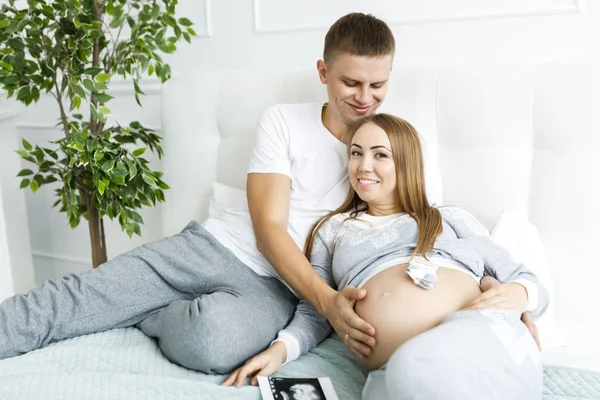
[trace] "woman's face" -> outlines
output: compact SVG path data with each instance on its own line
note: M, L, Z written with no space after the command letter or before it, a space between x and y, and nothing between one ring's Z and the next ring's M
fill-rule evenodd
M355 134L351 142L351 152L348 167L349 178L352 186L360 198L369 205L369 209L383 210L398 209L398 197L396 169L392 154L390 140L384 130L374 123L368 123L361 126Z

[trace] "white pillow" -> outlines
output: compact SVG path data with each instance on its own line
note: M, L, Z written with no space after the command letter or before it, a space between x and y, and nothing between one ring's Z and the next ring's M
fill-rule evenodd
M548 308L540 318L536 320L542 348L553 347L564 345L564 340L556 329L555 322L556 317L554 299L554 287L551 273L540 236L536 227L528 221L525 216L510 210L503 210L497 223L491 231L491 236L496 243L506 249L516 261L521 262L536 275L549 292L550 300Z
M212 183L213 193L210 199L208 212L210 218L221 216L228 208L247 208L247 203L246 192L240 189L216 182Z

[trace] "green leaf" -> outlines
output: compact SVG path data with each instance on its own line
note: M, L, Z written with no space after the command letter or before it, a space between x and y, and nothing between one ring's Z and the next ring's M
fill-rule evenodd
M116 184L121 186L125 184L125 176L121 175L115 175L113 180ZM116 172L116 169L115 170Z
M117 177L122 177L126 176L128 172L127 169L123 168L116 168L113 170L113 174Z
M25 46L20 38L13 38L8 40L8 43L10 47L17 51L22 50L26 47Z
M131 163L129 166L129 176L130 176L129 180L132 180L137 174L137 167L135 163Z
M187 27L192 26L193 24L189 19L185 18L179 18L178 23L179 21L179 24L184 26Z
M165 190L171 189L169 188L171 187L164 182L160 182L158 185L159 188Z
M137 80L134 80L134 87L135 93L138 93L144 95L144 94L139 85Z
M49 17L53 17L54 15L54 9L51 7L45 4L41 4L43 5L41 6L44 13Z
M6 70L10 72L14 71L13 70L13 66L5 62L1 61L0 62L0 67L1 67Z
M76 205L77 203L77 196L75 191L73 190L71 190L69 194L69 200L72 205Z
M90 91L96 91L96 89L92 80L88 79L84 79L83 83L84 87Z
M39 89L37 87L33 86L31 89L31 94L35 102L36 100L36 103L39 99L40 95Z
M108 86L106 84L98 82L97 81L94 85L95 90L98 91L104 91L108 90Z
M103 159L104 155L104 152L99 150L97 150L94 155L94 159L97 163L98 162Z
M28 186L29 186L30 182L30 179L23 179L20 184L20 189L22 189Z
M73 144L73 148L77 149L78 151L83 152L84 150L84 148L82 144L77 142Z
M2 19L4 20L0 20L0 29L4 29L4 28L8 27L8 26L10 23L11 22L7 19Z
M114 166L114 160L107 160L101 167L101 169L105 172L109 172Z
M103 181L99 181L98 184L98 190L101 196L103 194L105 190L106 186Z
M77 95L76 94L73 98L73 104L75 108L80 109L81 103L81 97Z
M41 172L48 172L51 167L55 165L55 163L51 161L43 161L39 166L39 168Z
M29 184L30 187L33 193L37 192L38 188L39 188L39 184L35 180L31 180Z
M26 150L30 151L34 148L33 147L27 140L23 138L22 141L23 146Z
M108 115L112 113L110 109L104 106L100 106L99 111L104 115Z
M29 157L30 157L30 156L29 152L28 152L24 150L18 149L20 150L15 150L17 154L18 154L22 157L24 158Z
M147 174L143 174L142 177L145 182L149 185L153 186L155 182L154 180L151 176Z
M17 178L18 177L28 176L33 174L35 173L31 170L27 169L23 169L17 174Z
M40 75L33 75L29 77L31 78L31 80L35 83L39 85L42 85L44 82L44 78Z
M97 110L93 105L94 104L90 104L90 111L93 117L94 118L99 121L104 122L102 123L106 122L106 117Z
M154 73L155 69L154 65L152 64L150 64L148 68L148 75L150 76Z
M86 95L84 90L80 85L77 84L73 85L73 92L82 98L86 98Z
M32 179L38 183L38 185L42 185L44 181L43 175L37 174Z
M95 78L96 82L103 83L107 81L111 78L111 75L109 74L101 73L103 74L98 74Z
M21 101L28 105L30 104L32 100L31 96L30 87L28 86L24 86L19 89L19 90L17 94L17 100Z
M110 22L109 27L115 29L115 28L119 28L123 23L125 19L125 16L121 15L119 17L115 18Z
M58 154L54 151L50 149L44 148L43 150L50 156L54 159L57 160L59 159Z
M88 67L90 68L86 68L84 71L85 74L93 75L93 76L98 74L104 71L104 69L99 67Z
M94 97L97 101L101 103L105 103L113 99L113 98L114 97L104 93L96 93L95 92Z
M136 150L132 153L134 157L137 157L143 154L146 150L146 148L140 148Z
M140 214L136 212L132 212L131 215L132 218L134 222L139 223L143 223L143 220Z

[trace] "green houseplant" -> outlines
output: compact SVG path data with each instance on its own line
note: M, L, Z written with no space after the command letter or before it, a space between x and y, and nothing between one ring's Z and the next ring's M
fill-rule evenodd
M195 34L188 19L175 17L176 0L29 0L20 10L15 0L0 5L0 87L26 105L37 102L43 93L53 96L58 104L58 123L65 136L51 143L50 148L34 146L24 139L18 154L34 166L20 171L21 188L29 188L35 193L41 186L57 182L55 206L65 213L72 228L78 225L82 217L88 220L92 250L92 263L95 267L107 261L103 217L118 218L121 227L130 237L134 234L141 235L140 225L143 221L138 209L164 201L164 191L170 187L162 180L162 172L152 170L143 155L147 148L162 157L160 137L152 130L135 121L123 125L111 118L109 85L115 75L132 81L136 102L141 105L139 96L143 94L138 81L145 75L155 75L163 82L170 78L170 66L161 59L160 53L173 53L179 40L189 41Z

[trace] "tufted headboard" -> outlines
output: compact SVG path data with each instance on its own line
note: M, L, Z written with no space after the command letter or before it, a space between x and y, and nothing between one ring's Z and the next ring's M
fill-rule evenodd
M538 65L486 65L459 67L394 67L388 97L382 111L394 113L410 121L433 146L431 150L438 159L443 180L444 204L462 205L491 229L504 208L525 214L540 231L554 278L558 314L600 320L600 258L595 253L600 247L600 64L543 64ZM215 181L241 188L245 188L245 175L258 118L269 105L278 102L288 103L326 101L326 90L319 82L316 71L293 72L244 71L228 73L195 72L174 77L163 87L162 112L165 157L162 164L172 189L162 210L163 235L176 233L191 219L205 219L212 190L211 183Z

